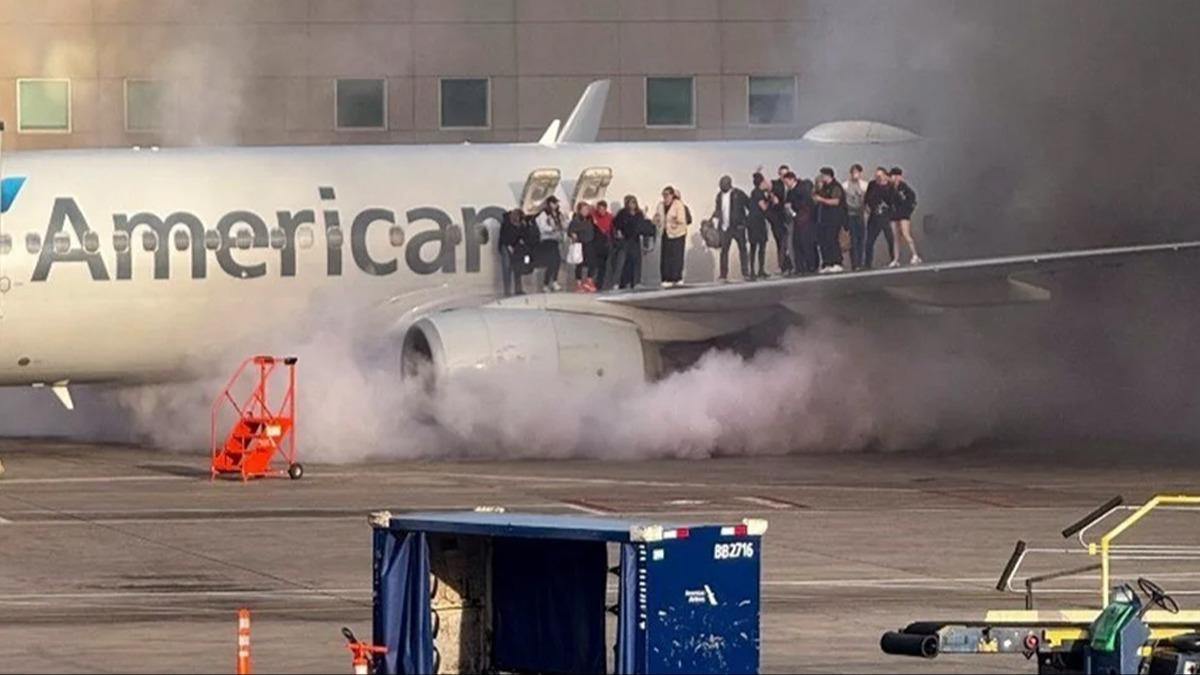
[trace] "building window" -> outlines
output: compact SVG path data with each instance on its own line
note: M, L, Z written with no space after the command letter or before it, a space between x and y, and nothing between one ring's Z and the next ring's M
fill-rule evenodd
M693 77L647 77L646 82L646 125L652 127L694 127L694 96Z
M125 80L125 114L126 130L132 132L156 131L161 129L166 98L165 92L166 88L164 83L160 81L144 80Z
M386 81L381 79L338 79L335 84L336 112L336 127L340 130L386 130L387 93Z
M482 129L490 127L490 79L461 79L440 79L440 126L444 129Z
M765 76L761 77L751 76L748 80L748 116L750 125L789 125L795 123L796 81L792 76Z
M64 79L22 79L17 81L18 119L18 130L22 132L66 133L71 131L70 82Z

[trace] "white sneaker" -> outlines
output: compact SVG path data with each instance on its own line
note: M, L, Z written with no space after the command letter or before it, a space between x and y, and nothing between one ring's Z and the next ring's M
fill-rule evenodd
M910 261L910 266L920 265L924 262L918 255L913 255Z
M900 264L898 260L893 260L889 263L888 268L896 268L900 267Z
M673 283L669 281L662 281L661 283L661 287L665 289L666 288L671 288L673 285Z
M829 267L829 273L840 273L844 272L844 268L841 265L835 264Z
M553 292L562 292L562 286L556 281L550 284L550 290Z

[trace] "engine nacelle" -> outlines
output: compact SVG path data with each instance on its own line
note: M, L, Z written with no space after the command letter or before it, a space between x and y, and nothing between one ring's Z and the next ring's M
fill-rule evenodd
M623 320L584 314L520 308L484 307L439 312L417 321L405 333L402 350L403 367L406 376L414 375L424 366L430 367L435 379L458 371L487 369L507 365L518 364L535 372L586 378L643 379L656 373L654 351L645 345L635 325Z

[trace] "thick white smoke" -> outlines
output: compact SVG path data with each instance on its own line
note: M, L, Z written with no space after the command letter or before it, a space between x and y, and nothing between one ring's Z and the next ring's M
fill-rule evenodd
M471 372L442 379L432 390L400 378L391 356L372 359L349 331L315 333L296 353L300 356L299 439L309 461L348 462L371 458L701 458L717 455L766 454L961 446L989 434L999 409L985 389L966 399L953 390L957 381L974 377L983 366L969 357L915 351L894 335L882 339L871 330L827 322L787 331L779 347L762 350L749 358L731 350L710 349L692 367L655 382L585 382L507 369ZM208 446L208 405L223 383L211 380L128 388L107 394L122 411L133 440L178 450L200 450ZM219 432L227 431L231 419L224 417Z

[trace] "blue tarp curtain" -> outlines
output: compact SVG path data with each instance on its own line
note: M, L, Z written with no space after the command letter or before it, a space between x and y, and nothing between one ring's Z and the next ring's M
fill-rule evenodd
M513 538L495 538L493 546L493 669L507 672L604 673L606 668L605 645L605 608L607 577L607 545L601 541L554 541Z
M619 675L631 675L645 671L645 667L639 669L636 657L637 651L636 646L638 618L638 564L639 544L622 544L620 548L618 603L619 610L617 627L615 673Z
M373 643L387 647L387 654L376 662L376 672L389 674L425 674L434 672L429 549L427 535L422 532L399 532L375 529L375 608Z

